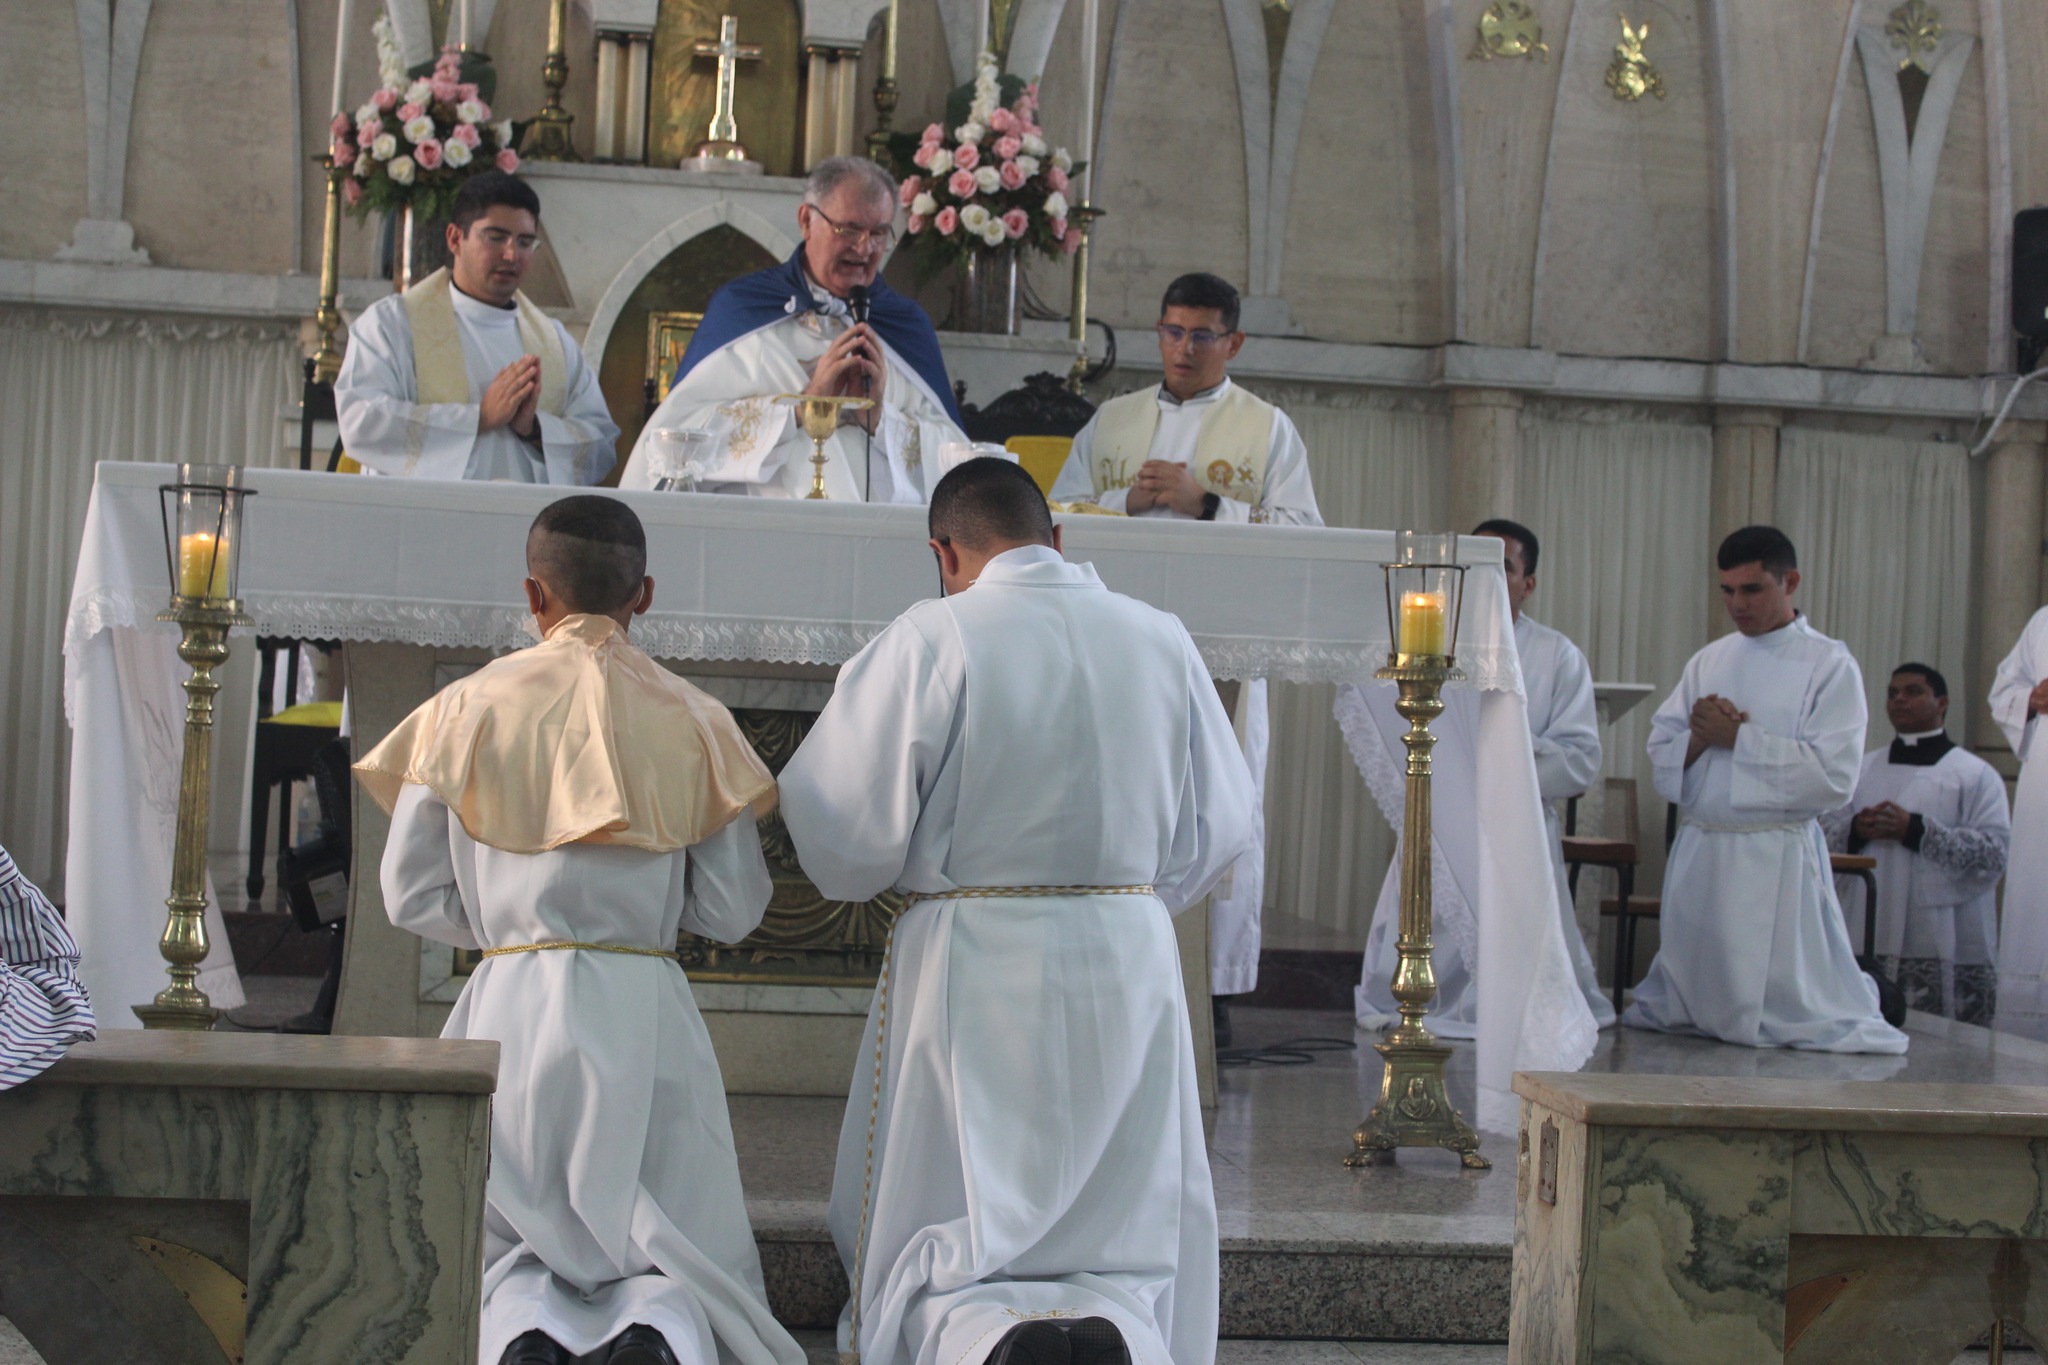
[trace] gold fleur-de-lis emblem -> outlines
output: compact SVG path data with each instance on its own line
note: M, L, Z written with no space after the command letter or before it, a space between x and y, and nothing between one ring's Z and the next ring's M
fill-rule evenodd
M1625 14L1620 16L1623 38L1616 46L1605 76L1605 84L1617 100L1636 102L1648 93L1661 100L1667 97L1662 76L1651 63L1643 49L1650 30L1649 22L1645 21L1639 26L1631 26Z
M1929 62L1945 31L1938 11L1923 0L1909 0L1891 12L1884 31L1892 47L1903 52L1899 65L1901 70L1911 66L1925 73L1930 71Z
M1530 6L1522 0L1497 0L1479 18L1477 40L1467 59L1519 58L1547 60L1549 48L1542 40L1542 30Z

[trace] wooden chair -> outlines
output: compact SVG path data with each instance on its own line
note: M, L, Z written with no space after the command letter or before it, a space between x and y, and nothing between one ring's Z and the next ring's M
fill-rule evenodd
M1640 861L1636 782L1628 778L1608 778L1605 787L1608 803L1620 807L1622 838L1583 836L1576 834L1576 799L1568 804L1563 849L1569 888L1575 898L1581 867L1592 866L1613 870L1617 877L1617 896L1601 901L1601 915L1617 918L1612 990L1616 1012L1622 1008L1623 994L1632 974L1637 920L1658 917L1660 899L1634 895L1635 873Z
M1869 971L1875 972L1875 956L1874 952L1877 890L1874 872L1876 861L1874 857L1841 853L1830 853L1831 871L1838 877L1852 877L1864 883L1864 930L1859 961Z

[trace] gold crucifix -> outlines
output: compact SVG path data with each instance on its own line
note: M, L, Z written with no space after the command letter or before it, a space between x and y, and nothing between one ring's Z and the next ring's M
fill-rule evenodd
M696 157L739 162L747 160L746 150L739 144L734 108L737 66L740 61L759 61L763 55L760 45L738 43L737 38L737 17L722 14L718 41L700 40L693 45L693 53L700 57L715 57L717 61L717 79L714 112L709 127L709 140L696 147Z

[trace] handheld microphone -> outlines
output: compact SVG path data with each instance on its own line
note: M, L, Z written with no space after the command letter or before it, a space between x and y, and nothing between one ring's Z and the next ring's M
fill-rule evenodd
M849 290L847 300L850 318L857 325L866 324L869 320L871 304L869 287L865 285L854 285ZM865 460L867 475L867 487L863 491L863 501L871 499L872 471L872 434L865 441ZM869 396L871 392L871 378L864 372L862 378L862 396ZM862 352L866 356L869 349L863 345Z
M849 290L848 299L849 312L855 323L867 323L870 313L870 292L867 285L855 285Z

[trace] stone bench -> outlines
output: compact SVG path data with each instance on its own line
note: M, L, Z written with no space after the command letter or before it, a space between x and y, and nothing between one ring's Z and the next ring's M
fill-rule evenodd
M498 1047L493 1042L120 1031L76 1048L36 1080L0 1094L0 1310L47 1360L115 1365L245 1360L250 1365L474 1361L478 1345L484 1199Z

